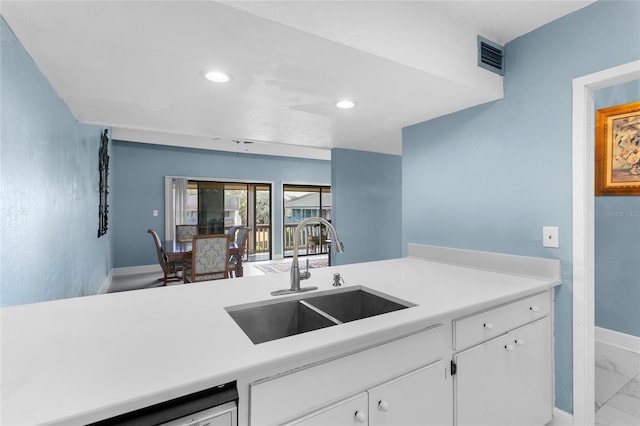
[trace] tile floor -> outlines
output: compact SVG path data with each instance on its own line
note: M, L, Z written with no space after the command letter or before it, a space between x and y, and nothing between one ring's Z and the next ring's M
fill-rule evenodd
M597 426L640 426L640 353L633 352L600 342L596 342L595 357L596 361L595 376L595 418Z

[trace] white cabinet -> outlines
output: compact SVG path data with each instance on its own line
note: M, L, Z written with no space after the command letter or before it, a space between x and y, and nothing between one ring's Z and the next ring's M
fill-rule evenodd
M453 358L456 368L454 379L454 400L456 425L488 425L495 426L536 425L543 426L551 420L553 407L552 338L551 320L548 315L523 325L504 312L498 323L507 322L513 326L520 325L512 330L492 339L455 354ZM517 309L512 305L500 306L501 311L514 312L529 304L519 300ZM495 312L487 312L476 318L480 320L479 327L488 322L480 316L497 316ZM550 306L537 306L536 312L549 312Z
M450 376L446 376L450 353L447 349L451 329L437 325L415 333L344 356L286 371L282 374L268 377L250 384L249 423L254 426L280 425L294 420L306 425L324 424L329 425L350 424L363 420L366 425L370 415L380 419L381 424L401 425L404 410L420 419L434 419L433 425L452 424L452 419L447 422L440 421L446 410L452 418L452 381ZM351 397L364 394L367 399L372 392L375 404L382 400L387 402L388 411L370 410L368 402L356 410L353 405L358 402ZM328 421L335 416L343 416L344 423ZM405 424L430 424L426 422L410 421ZM360 416L355 416L356 411L360 412Z
M368 425L372 426L433 425L489 425L493 426L544 425L552 420L553 400L552 299L550 290L458 317L417 332L308 364L284 365L275 371L249 383L248 421L251 426L295 425L310 426ZM455 365L455 374L450 374Z
M437 426L452 424L452 409L450 381L446 377L445 362L439 361L379 385L357 395L324 408L288 424L292 426L334 426L351 425L392 426L412 425Z

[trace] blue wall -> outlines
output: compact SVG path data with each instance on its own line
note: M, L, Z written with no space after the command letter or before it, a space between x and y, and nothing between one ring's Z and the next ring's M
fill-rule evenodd
M572 413L572 164L572 79L594 72L640 59L640 2L600 1L527 34L507 44L505 52L506 68L503 99L403 129L403 244L411 242L561 259L563 285L555 291L555 343L556 407ZM542 248L542 225L559 226L560 249Z
M274 183L272 196L275 201L273 215L274 253L281 253L282 201L282 182L297 183L331 184L331 161L325 161L181 148L122 141L113 141L114 167L112 177L113 213L114 267L122 267L157 264L157 259L151 237L147 233L147 229L154 228L163 239L165 226L164 203L164 176L181 176L197 178L215 178L223 180L238 180ZM158 210L158 217L152 217L152 210Z
M596 326L640 337L640 196L595 196L595 322ZM617 105L640 101L640 80L597 91L594 97L595 108L599 109Z
M345 246L345 252L332 258L332 264L345 264L402 257L402 160L400 156L344 149L332 149L332 169L333 221L341 240Z
M101 131L99 127L79 124L35 64L4 20L0 18L1 44L1 80L0 187L0 260L1 306L9 306L93 294L97 293L111 270L111 230L103 237L97 239L99 194L98 154Z

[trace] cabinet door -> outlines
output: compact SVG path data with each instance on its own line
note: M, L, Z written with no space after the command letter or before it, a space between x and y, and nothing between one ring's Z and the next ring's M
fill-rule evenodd
M367 408L367 393L362 393L327 407L287 424L290 426L296 425L297 426L361 426L366 425L368 421Z
M551 420L553 404L552 397L552 362L550 318L546 317L528 325L521 327L502 336L458 354L454 358L457 365L457 373L454 378L456 425L489 425L493 426L544 425Z
M434 363L369 390L369 414L371 426L434 425L452 425L453 411L451 393L451 380L447 379L447 373L444 361Z

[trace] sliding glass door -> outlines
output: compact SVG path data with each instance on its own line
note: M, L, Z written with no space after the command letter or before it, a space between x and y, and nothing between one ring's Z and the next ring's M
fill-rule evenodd
M197 210L194 215L197 221L198 229L199 234L221 234L225 232L225 209L224 184L217 182L190 182L188 186L195 185L197 200Z
M271 224L271 207L272 203L271 194L271 185L262 184L264 185L252 185L249 189L249 193L254 195L249 199L253 200L253 205L250 210L254 216L250 218L250 222L254 224L253 227L254 232L252 234L253 238L254 256L255 260L270 260L272 251Z
M284 185L283 190L283 236L284 246L283 253L285 257L293 257L294 243L294 232L297 225L306 218L319 216L331 222L331 187L327 186L299 185ZM301 230L298 255L328 254L327 233L326 227L318 223L307 226Z
M199 234L216 234L227 233L232 226L246 226L251 228L248 239L246 252L247 260L271 260L272 243L271 232L271 185L263 183L249 183L188 180L188 194L186 204L186 223L198 225Z

